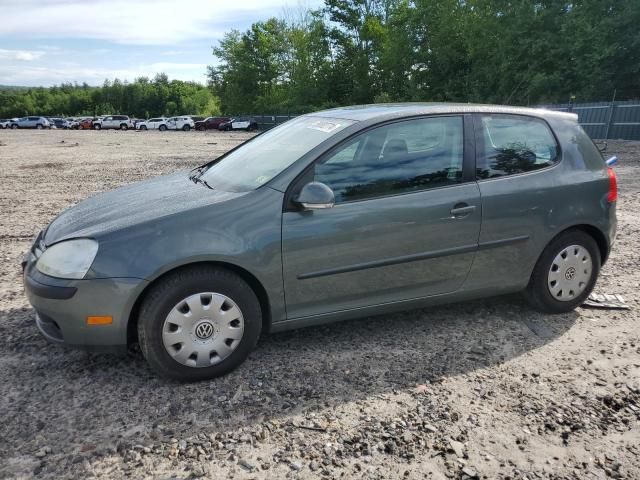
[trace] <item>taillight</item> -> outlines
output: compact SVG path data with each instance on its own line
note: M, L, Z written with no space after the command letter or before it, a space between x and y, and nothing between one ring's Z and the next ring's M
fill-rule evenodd
M607 197L607 201L610 203L616 202L618 197L617 182L616 174L613 169L609 167L608 169L609 185L609 189Z

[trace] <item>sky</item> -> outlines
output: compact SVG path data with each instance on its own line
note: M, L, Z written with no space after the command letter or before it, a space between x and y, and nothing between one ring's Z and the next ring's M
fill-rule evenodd
M215 63L211 47L216 45L224 33L232 29L246 30L253 22L307 7L319 7L322 0L0 0L0 85L49 86L66 82L86 82L91 85L100 85L107 79L131 80L140 76L152 77L159 72L164 72L172 79L206 82L206 66Z

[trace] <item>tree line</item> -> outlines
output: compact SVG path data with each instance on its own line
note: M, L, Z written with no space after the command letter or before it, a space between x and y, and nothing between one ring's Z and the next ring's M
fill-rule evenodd
M112 81L106 80L102 86L94 87L84 84L64 84L48 88L0 89L0 118L9 118L30 115L59 116L88 116L118 114L126 114L141 118L148 118L153 116L186 114L213 115L219 114L219 101L210 88L199 83L169 80L166 74L160 73L151 80L146 77L137 78L131 83L117 79Z
M322 8L290 11L282 17L255 22L247 31L229 30L213 49L216 65L208 67L209 85L168 79L165 74L139 78L130 83L116 79L98 87L68 83L49 88L0 89L0 118L38 114L48 116L126 114L138 117L183 114L301 113L334 106L380 102L421 101L479 102L530 105L567 101L574 96L577 102L610 99L615 90L619 99L640 98L640 0L325 0Z
M618 99L639 98L640 88L640 1L619 0L325 0L323 9L298 11L281 18L266 19L255 23L246 31L231 30L213 50L218 64L208 68L208 75L224 113L298 113L339 105L402 101L437 101L536 104L552 102L607 100L616 89Z

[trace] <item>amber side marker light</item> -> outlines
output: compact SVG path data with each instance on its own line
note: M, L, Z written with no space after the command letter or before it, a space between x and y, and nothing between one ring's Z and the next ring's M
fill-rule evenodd
M109 325L113 323L113 319L112 316L88 316L85 322L89 325Z

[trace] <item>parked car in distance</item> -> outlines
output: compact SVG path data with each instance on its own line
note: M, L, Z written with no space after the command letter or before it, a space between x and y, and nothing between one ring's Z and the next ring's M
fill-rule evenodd
M130 120L132 124L134 129L137 129L138 124L139 124L145 121L145 119L134 118Z
M275 331L521 291L535 309L549 313L566 313L581 305L592 291L602 265L607 261L616 233L617 178L573 114L526 108L462 104L384 104L341 108L300 116L272 129L196 169L158 177L94 196L63 212L40 233L23 261L25 291L36 312L36 326L52 342L92 349L125 349L130 342L139 342L143 355L158 373L183 380L201 380L225 374L247 359L263 331Z
M177 116L175 117L171 117L167 119L167 128L171 130L178 130L189 131L194 128L194 122L192 118L188 116Z
M12 119L9 126L13 129L22 129L33 128L37 129L50 128L51 126L49 122L45 117L35 116L29 116L16 119Z
M136 128L140 130L158 130L162 131L167 130L167 118L163 117L155 117L141 122L137 124Z
M239 130L243 130L250 131L258 129L258 124L254 119L246 118L233 118L228 121L220 123L218 129L222 131Z
M69 123L66 119L60 118L52 118L48 119L52 127L54 127L57 129L68 129L70 124Z
M0 119L0 128L4 129L9 128L10 124L10 119Z
M99 118L93 122L93 129L99 130L102 129L116 129L125 130L133 128L133 124L128 116L122 115L111 115Z
M74 128L81 130L85 130L92 129L94 120L97 120L97 117L85 117L77 120L77 124Z
M201 131L212 129L218 130L221 124L228 122L231 120L229 117L208 117L201 121L195 121L195 129Z

